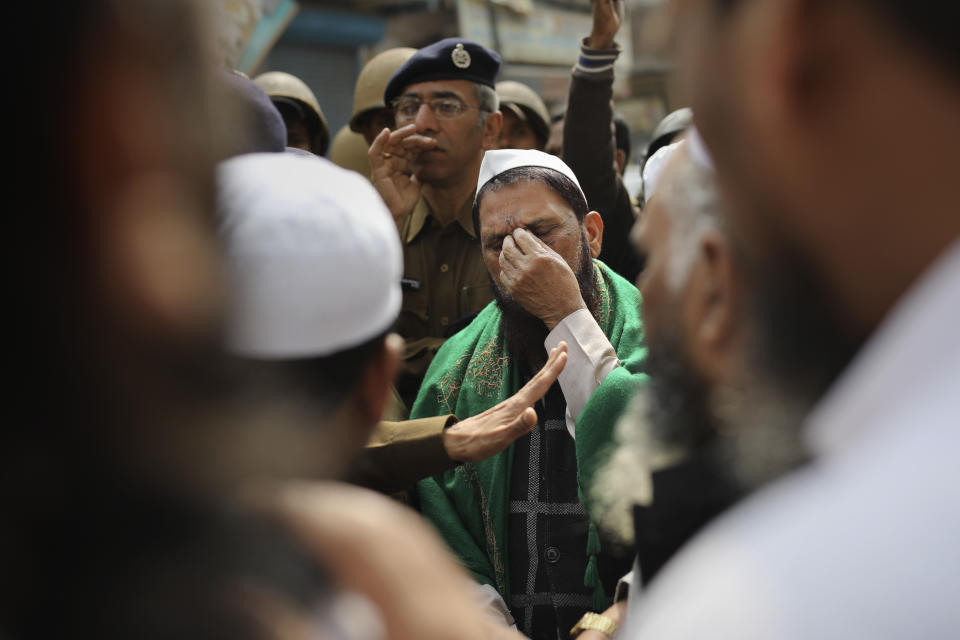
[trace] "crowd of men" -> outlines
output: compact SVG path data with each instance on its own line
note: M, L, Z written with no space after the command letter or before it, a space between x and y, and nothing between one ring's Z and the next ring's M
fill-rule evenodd
M252 78L216 68L198 6L186 0L18 3L10 19L29 40L10 39L14 100L12 207L14 226L10 422L3 439L0 637L445 639L960 638L960 467L953 461L960 446L960 219L952 182L960 139L960 63L949 5L888 0L674 0L667 5L685 107L660 122L642 159L643 193L630 195L622 179L630 145L611 103L622 1L594 0L563 114L554 118L530 87L501 79L499 53L462 37L382 52L359 75L350 127L332 136L317 96L297 77L274 71ZM322 157L351 159L351 171Z

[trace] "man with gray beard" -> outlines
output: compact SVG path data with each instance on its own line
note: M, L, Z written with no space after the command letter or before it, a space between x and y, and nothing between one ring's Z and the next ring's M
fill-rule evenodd
M643 368L649 379L615 429L618 447L593 486L594 513L599 526L636 550L637 564L627 582L646 587L672 555L703 526L749 490L770 464L790 465L794 448L789 429L775 428L792 420L777 395L768 387L747 380L749 327L744 323L743 275L719 213L719 198L712 169L698 157L696 144L683 140L659 149L646 164L644 175L649 200L645 216L633 231L633 245L647 264L637 283L644 301L645 342L647 353ZM743 436L762 422L774 432L787 434L773 447L742 447L752 439ZM606 610L603 615L619 625L625 609L622 604ZM747 419L745 408L770 407L771 411L756 412Z

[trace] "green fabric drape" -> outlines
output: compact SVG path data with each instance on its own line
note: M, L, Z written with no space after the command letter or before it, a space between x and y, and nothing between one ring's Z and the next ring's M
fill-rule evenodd
M493 585L509 603L507 520L509 511L509 490L514 446L482 462L465 464L417 483L421 512L433 523L454 553L479 582ZM639 294L636 288L599 261L594 261L600 302L594 316L623 364L612 371L597 389L577 419L575 439L580 500L590 513L586 500L593 474L605 457L605 448L611 442L614 424L646 377L639 371L644 354ZM486 307L470 325L447 341L433 360L411 413L411 419L453 413L461 419L477 414L508 398L521 387L520 371L510 359L499 336L501 313L495 302ZM594 589L595 607L601 611L605 600L597 572L596 555L601 549L595 528L591 523L587 551L590 560L585 568L585 585Z

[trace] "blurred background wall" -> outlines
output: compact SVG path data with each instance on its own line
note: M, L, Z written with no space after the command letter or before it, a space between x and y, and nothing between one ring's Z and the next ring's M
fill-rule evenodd
M251 75L270 70L288 71L304 80L316 94L333 133L347 122L351 113L353 85L364 63L382 50L399 46L420 47L442 38L456 36L472 39L499 51L505 62L499 78L522 81L540 93L553 113L564 109L571 69L577 58L580 39L590 33L590 0L219 0L218 28L221 35L219 45L227 54L227 63ZM664 35L658 31L658 9L664 0L626 0L626 19L617 40L625 50L617 64L615 92L617 112L630 124L634 162L645 146L651 130L667 112L682 105L674 103L667 78L672 62L652 52Z

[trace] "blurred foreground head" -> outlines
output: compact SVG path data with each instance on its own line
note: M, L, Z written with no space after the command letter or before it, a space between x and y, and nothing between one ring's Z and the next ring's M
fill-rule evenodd
M677 0L681 48L689 92L701 131L715 157L721 188L729 198L730 234L746 260L744 272L751 276L752 303L764 339L758 352L766 354L770 372L799 395L811 400L820 396L909 285L960 233L960 218L956 214L955 159L960 137L960 49L956 45L954 4L899 0L839 0L831 3L806 0Z
M17 61L12 80L30 99L11 102L15 121L44 123L39 127L11 127L18 158L8 196L19 230L13 251L17 267L12 334L18 347L7 352L14 378L7 405L11 411L0 447L3 457L0 635L12 637L61 637L77 634L99 637L261 637L264 629L239 582L275 571L278 592L289 593L288 584L313 585L313 570L282 544L261 545L277 537L220 500L269 456L264 446L220 409L230 390L219 373L220 267L213 229L213 168L234 121L219 94L193 3L185 0L92 0L88 2L20 3L9 16L25 39L4 41Z
M53 432L23 427L21 436L53 454L43 443L57 443L56 435L74 437L105 456L114 446L125 450L150 430L130 428L126 420L134 416L140 424L140 402L155 404L174 413L183 403L180 386L167 374L217 343L219 328L219 258L213 235L213 164L224 147L219 133L229 127L230 110L215 117L217 85L204 55L196 16L188 2L102 1L57 4L57 11L17 8L29 33L49 32L49 41L22 53L34 63L17 67L20 84L33 99L19 108L46 122L24 145L12 191L24 230L19 243L25 298L17 318L27 349L23 359L24 414ZM28 404L38 393L57 400Z
M258 152L282 152L288 145L288 126L285 122L280 109L262 87L238 71L224 71L219 75L225 100L229 100L237 118L237 129L226 152L231 156ZM309 146L303 146L304 151L310 151Z
M357 452L381 417L399 361L399 337L388 333L401 308L402 253L395 224L373 187L360 175L340 168L323 159L262 152L234 158L220 165L218 200L229 275L228 349L252 369L271 378L281 391L277 398L314 407L316 430L325 432L322 446L317 446L318 469L331 476Z

